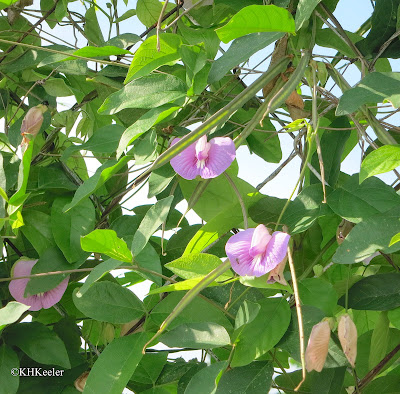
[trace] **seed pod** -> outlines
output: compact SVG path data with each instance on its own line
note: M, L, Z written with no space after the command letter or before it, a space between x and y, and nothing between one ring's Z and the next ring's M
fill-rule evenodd
M357 354L357 329L354 323L348 314L344 314L346 315L341 316L338 326L338 336L344 353L349 362L354 369L355 366L355 362Z
M314 370L321 373L327 357L330 337L330 326L328 321L323 321L313 326L309 339L305 355L306 370L310 372Z

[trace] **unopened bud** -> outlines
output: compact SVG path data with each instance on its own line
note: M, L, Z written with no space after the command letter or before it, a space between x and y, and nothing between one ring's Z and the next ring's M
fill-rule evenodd
M89 373L89 371L86 371L75 380L74 385L77 390L81 392L83 392L83 391L85 387L86 381L88 377Z
M355 362L357 354L357 329L354 323L348 314L344 314L346 315L341 316L338 326L338 336L344 353L350 364L354 368L355 366Z
M26 142L30 139L35 137L39 132L43 122L43 113L47 110L47 106L41 104L29 109L22 122L21 129L21 133L24 138L24 142Z
M329 345L330 335L330 327L329 322L325 320L313 326L309 339L305 355L306 368L308 372L314 371L321 372L324 366L327 357Z

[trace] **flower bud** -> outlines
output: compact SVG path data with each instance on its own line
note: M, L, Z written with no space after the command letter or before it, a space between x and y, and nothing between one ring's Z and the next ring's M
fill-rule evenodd
M86 371L82 374L75 380L74 385L77 390L81 392L83 392L83 391L85 387L86 381L88 377L89 373L89 371Z
M43 113L47 110L47 106L41 104L36 106L29 109L22 122L21 129L21 134L24 137L23 142L26 143L30 139L35 137L39 132L43 122Z
M321 372L325 363L327 357L330 337L330 327L329 322L325 320L313 326L309 339L305 355L306 368L308 372L314 371Z
M354 323L348 314L344 314L346 315L341 316L338 326L338 336L344 353L350 364L354 368L355 366L355 362L357 354L357 331L356 327Z

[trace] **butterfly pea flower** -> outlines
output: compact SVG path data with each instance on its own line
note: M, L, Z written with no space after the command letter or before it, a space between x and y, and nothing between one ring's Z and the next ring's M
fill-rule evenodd
M231 164L235 158L236 154L235 146L233 140L227 137L215 137L208 142L205 135L169 161L175 172L185 179L190 180L194 179L198 176L204 179L209 179L217 177L225 171ZM172 141L172 145L181 140L177 138Z
M318 372L321 372L324 366L328 353L330 334L331 331L329 323L327 320L325 320L313 326L308 342L307 348L305 354L305 362L307 371L310 372L314 370Z
M23 136L23 140L22 144L28 143L30 139L34 138L39 132L43 122L43 114L47 109L47 105L40 104L36 106L29 109L24 118L22 122L21 129L21 135Z
M267 283L271 284L275 283L279 283L283 285L287 285L287 283L284 277L284 271L286 264L287 260L286 256L283 261L277 265L274 269L269 272L269 276L267 282Z
M226 252L232 267L235 272L242 276L246 275L251 276L259 277L274 270L281 263L285 260L287 252L287 248L290 237L287 233L276 231L271 235L266 227L262 223L255 228L245 230L234 235L229 239L225 247ZM279 268L279 274L283 273L284 266ZM278 270L272 274L276 277Z
M37 311L41 309L48 309L60 301L68 285L69 277L66 277L61 283L51 290L45 292L26 297L24 296L26 287L30 279L28 278L10 280L9 291L15 300L26 305L30 306L29 311ZM31 270L38 260L31 260L24 258L22 258L14 264L12 271L12 277L19 277L31 275Z
M350 364L354 368L355 366L355 362L357 354L357 329L354 323L347 313L340 318L338 326L338 336L344 353Z

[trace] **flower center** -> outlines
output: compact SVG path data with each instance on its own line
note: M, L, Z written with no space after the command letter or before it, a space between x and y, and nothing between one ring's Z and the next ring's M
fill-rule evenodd
M207 142L207 138L206 136L202 136L197 142L195 147L196 151L196 156L197 160L198 160L196 164L197 168L203 168L205 165L206 159L208 158L208 154L211 147L211 143Z

